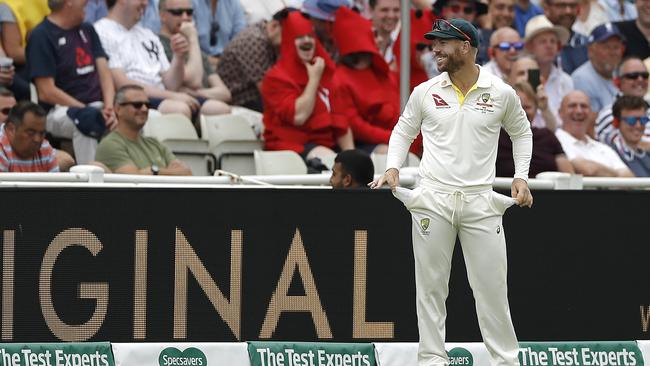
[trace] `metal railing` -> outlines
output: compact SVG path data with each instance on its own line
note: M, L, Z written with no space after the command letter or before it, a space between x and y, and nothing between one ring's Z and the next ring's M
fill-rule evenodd
M62 187L83 185L97 187L177 187L181 188L210 187L216 188L231 187L243 188L247 187L288 188L304 187L317 188L329 188L330 174L279 175L260 176L240 175L223 171L217 171L214 176L195 176L191 177L127 175L119 174L105 174L101 168L94 166L75 166L70 173L0 173L0 187ZM540 173L536 178L529 180L529 187L534 190L629 189L650 189L650 178L620 178L586 177L564 173L552 172ZM400 172L400 185L407 187L414 187L418 185L419 177L417 168L403 168ZM510 189L512 178L496 177L493 186L497 189Z

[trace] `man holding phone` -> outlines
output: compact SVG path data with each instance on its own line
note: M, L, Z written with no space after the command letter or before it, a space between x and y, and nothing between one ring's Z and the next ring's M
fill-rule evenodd
M385 182L412 213L412 237L414 250L418 323L420 339L418 358L419 365L450 364L445 349L446 300L453 252L457 236L461 242L470 284L475 298L479 325L493 365L518 365L518 345L508 306L506 273L507 269L505 236L502 227L502 214L515 203L522 207L532 207L533 199L527 183L532 147L532 135L529 122L514 90L500 79L475 64L479 35L473 24L461 19L438 19L425 37L432 41L434 55L441 74L415 88L391 135L385 174L371 184L371 188L380 188ZM515 172L510 198L492 191L499 133L502 126L512 139ZM420 167L421 183L413 192L399 187L399 170L407 155L409 147L421 130L424 142L424 153Z

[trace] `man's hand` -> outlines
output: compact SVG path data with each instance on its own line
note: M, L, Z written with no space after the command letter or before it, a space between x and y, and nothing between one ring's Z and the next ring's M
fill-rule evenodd
M540 111L545 111L549 107L548 104L548 97L545 91L544 86L544 85L540 83L537 88L536 93L537 104Z
M180 32L190 43L194 41L198 41L198 33L194 23L194 22L189 21L191 22L183 22L180 27Z
M380 177L374 181L368 184L369 188L376 189L381 188L386 182L390 187L390 189L394 192L399 184L399 171L394 168L390 168Z
M15 74L15 70L13 66L9 67L11 68L1 69L0 70L0 85L7 86L9 86L13 84L13 79Z
M309 78L311 79L316 77L319 81L325 69L325 62L323 58L318 56L316 56L313 61L313 63L306 62L305 64Z
M182 34L178 33L171 36L170 41L172 51L175 56L184 57L189 51L189 43L187 39Z
M117 121L112 106L107 106L102 109L102 113L105 120L105 124L108 130L111 131L117 126Z
M527 182L520 178L515 178L512 183L511 190L511 195L517 202L518 206L523 207L532 207L533 202L533 198L528 186Z
M197 99L193 97L188 94L181 92L176 92L172 98L174 100L176 100L184 102L190 107L192 111L196 111L200 108L200 104Z

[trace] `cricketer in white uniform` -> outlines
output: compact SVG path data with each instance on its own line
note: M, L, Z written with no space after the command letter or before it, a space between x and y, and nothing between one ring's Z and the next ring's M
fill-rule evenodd
M529 122L514 90L500 79L474 64L479 36L475 27L461 19L444 20L439 19L425 36L432 41L434 56L442 74L416 87L391 135L385 174L370 185L377 189L386 182L412 213L412 235L415 261L416 303L420 338L418 360L420 366L450 364L444 348L445 337L446 302L453 250L457 235L461 242L469 280L475 299L479 324L484 342L489 352L492 365L518 365L518 344L511 319L507 295L507 268L505 236L502 226L502 216L509 205L532 206L532 198L527 182L532 146L532 135ZM498 194L492 190L499 134L502 126L512 139L515 174L512 186L512 198ZM413 191L399 188L399 169L404 161L411 143L421 130L424 141L424 153L419 169L422 184Z

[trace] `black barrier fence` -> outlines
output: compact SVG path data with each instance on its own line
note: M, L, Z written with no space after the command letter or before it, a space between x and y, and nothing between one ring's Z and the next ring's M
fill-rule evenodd
M0 190L2 243L2 341L110 340L115 342L148 341L329 340L342 342L367 340L412 341L418 340L409 213L388 191L359 191L239 189L6 189ZM508 244L510 302L514 323L521 341L647 339L650 316L650 240L648 236L650 192L537 191L534 209L509 208L504 220ZM447 341L480 341L480 335L460 250L456 247L448 303Z

